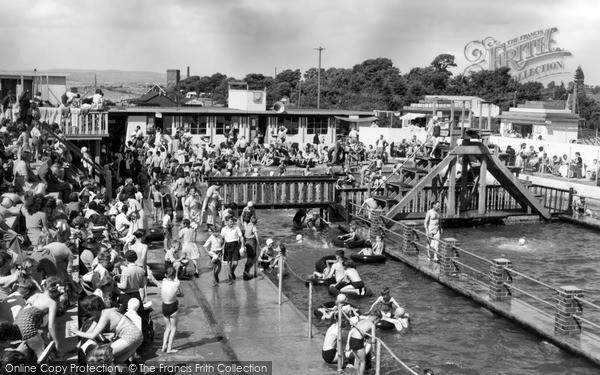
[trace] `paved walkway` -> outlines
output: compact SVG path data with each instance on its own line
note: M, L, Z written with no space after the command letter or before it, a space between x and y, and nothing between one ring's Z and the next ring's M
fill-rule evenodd
M227 284L227 268L225 264L221 272L221 282L217 287L212 287L212 274L207 265L208 258L204 253L198 263L202 266L200 278L181 282L184 296L179 298L180 306L179 330L175 338L174 347L180 351L171 355L160 352L164 327L164 323L160 308L161 304L159 287L150 287L148 295L155 310L152 314L156 333L154 343L145 348L142 354L143 360L148 363L167 362L181 364L202 361L272 361L273 374L332 374L337 372L336 366L328 366L321 359L321 348L323 335L314 328L312 340L308 338L306 316L300 313L295 306L284 297L284 303L279 307L277 287L263 274L249 281L243 281L241 275L245 260L241 261L241 266L236 270L237 282L232 285ZM161 263L164 256L163 247L156 244L149 254L149 263ZM203 244L206 234L199 235L199 244Z

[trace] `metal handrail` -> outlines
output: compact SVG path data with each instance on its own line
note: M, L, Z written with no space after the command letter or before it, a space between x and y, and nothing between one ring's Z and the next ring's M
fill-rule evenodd
M582 299L582 298L576 296L572 298L576 300L578 300L577 301L587 305L596 309L600 310L600 306L594 304L588 301Z
M540 298L519 288L507 283L503 283L504 286L510 290L511 289L517 290L519 292L537 301L545 304L553 308L555 307L555 305Z
M514 274L545 287L558 294L559 289L551 285L524 274L515 270L504 266L502 269L506 271L511 277ZM556 305L511 284L503 283L504 286L509 290L515 290L541 303L554 309ZM465 250L458 246L451 244L452 248L456 251L461 251L485 262L490 264L494 264L494 262ZM388 221L400 225L402 228L409 229L418 234L424 235L427 238L432 238L431 236L427 236L424 232L411 228L404 224L396 220L388 219ZM573 299L581 303L600 311L600 306L586 300L580 297L575 296ZM458 264L481 275L485 275L486 273L468 265L455 259L450 259L453 263ZM600 325L594 323L586 319L579 316L573 315L573 317L589 324L600 329ZM420 243L415 240L412 241L415 246L426 249L426 245ZM384 226L380 227L387 232L395 233ZM372 224L373 223L369 219L360 217L360 219ZM449 244L442 239L435 239L442 243ZM440 254L439 252L429 248L430 251ZM480 282L483 286L488 284ZM356 217L358 215L352 215Z
M517 271L513 269L505 267L502 268L510 275L512 273L516 274L524 278L543 286L552 290L558 292L558 289L550 285L533 278Z
M464 253L474 257L489 264L493 264L493 262L487 259L453 244L447 242L440 238L435 240L439 241L441 243L452 246L453 249ZM410 229L417 233L426 237L430 239L435 239L434 237L428 235L424 232L415 228L410 228L406 225L396 220L391 219L387 219L387 221L392 222L401 226L406 229ZM386 230L390 231L390 230L384 227Z
M460 265L477 273L481 275L486 275L486 273L477 269L466 264L461 262L454 259L452 259L452 262Z
M577 315L572 315L573 318L577 320L579 320L586 323L591 325L599 329L600 329L600 325L594 323L590 321L589 320Z

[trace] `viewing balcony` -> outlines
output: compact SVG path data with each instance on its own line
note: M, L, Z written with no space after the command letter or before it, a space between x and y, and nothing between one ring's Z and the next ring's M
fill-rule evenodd
M108 111L91 110L87 110L75 108L71 108L68 113L63 113L62 108L40 108L41 116L40 121L50 124L58 123L67 139L98 139L109 136L108 125Z

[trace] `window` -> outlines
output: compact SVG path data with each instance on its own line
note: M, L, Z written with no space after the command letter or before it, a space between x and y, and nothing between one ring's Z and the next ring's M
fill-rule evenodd
M335 123L336 133L337 137L346 136L349 134L350 128L350 123L346 121L342 121L336 118L335 121L334 119Z
M215 134L220 135L228 135L232 129L239 129L240 123L240 116L216 116Z
M182 124L184 129L188 129L192 135L207 135L207 125L208 121L206 116L182 116Z
M328 119L320 116L307 117L307 134L327 134L328 128Z
M154 116L148 116L147 118L146 131L149 132L153 132L155 127L155 120Z
M162 133L164 134L171 135L172 133L173 128L174 118L173 116L163 116L163 124Z
M299 117L295 117L287 116L283 118L283 124L287 129L287 135L294 135L298 134L299 130Z

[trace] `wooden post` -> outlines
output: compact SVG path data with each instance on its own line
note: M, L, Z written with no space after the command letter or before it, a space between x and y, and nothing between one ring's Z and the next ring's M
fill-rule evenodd
M453 133L454 127L454 102L452 99L451 104L450 122L449 124L450 140L449 144L450 149L454 148L457 144Z
M486 179L487 173L487 162L484 157L481 162L480 170L479 183L479 191L478 210L478 214L483 215L486 211L486 191L487 183Z
M282 290L283 278L283 274L284 268L283 270L284 265L283 256L280 255L279 260L279 281L278 300L278 304L281 305L282 303Z
M447 217L455 217L456 189L456 162L450 164L448 180L449 182L447 198L448 200L446 211Z
M343 315L341 303L336 301L338 312L338 323L337 321L338 327L337 343L338 361L338 372L343 372L344 354L342 342L342 323Z
M466 101L463 100L462 102L461 115L461 137L464 138L466 133L465 128L464 120L465 112Z
M473 101L470 101L469 104L469 127L472 129L474 129L473 122L472 102Z
M313 287L313 283L309 281L309 289L308 310L308 339L312 338L312 301Z
M380 370L381 364L381 342L382 341L378 340L376 342L376 366L376 375L380 375L381 373L381 368Z
M461 171L461 179L460 202L460 211L466 211L468 207L468 196L469 190L467 184L468 167L469 163L469 156L465 154L462 158Z
M570 188L569 191L568 202L566 214L569 215L573 215L573 202L574 196L577 192L572 188Z

